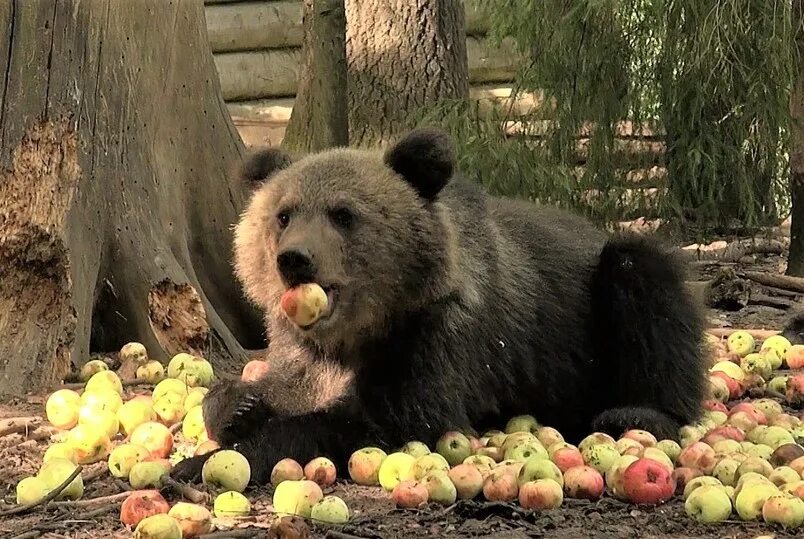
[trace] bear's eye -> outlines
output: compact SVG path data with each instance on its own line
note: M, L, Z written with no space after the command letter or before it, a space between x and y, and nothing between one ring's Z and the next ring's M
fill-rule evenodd
M277 216L277 222L281 230L287 227L290 221L290 213L287 211L281 211Z
M330 219L338 226L344 229L348 229L352 227L354 223L355 218L353 213L349 209L345 208L337 208L330 211Z

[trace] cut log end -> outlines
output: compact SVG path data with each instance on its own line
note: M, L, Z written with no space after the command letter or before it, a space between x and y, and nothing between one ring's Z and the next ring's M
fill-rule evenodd
M170 356L182 352L203 355L208 346L209 340L209 326L204 306L198 293L193 286L185 283L181 284L175 283L168 279L164 279L152 287L148 295L149 317L152 329L160 345Z

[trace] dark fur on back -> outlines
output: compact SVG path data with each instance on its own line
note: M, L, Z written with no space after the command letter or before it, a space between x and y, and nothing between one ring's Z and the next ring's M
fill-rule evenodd
M343 474L350 453L368 444L392 451L413 438L431 445L447 430L501 428L513 414L533 414L542 423L559 429L573 443L596 428L618 437L627 428L646 428L661 438L676 438L679 426L697 420L704 395L703 318L684 289L680 263L649 240L627 236L609 238L583 218L556 209L491 197L444 166L443 138L428 131L413 132L382 158L350 150L337 150L303 160L276 174L255 200L239 233L239 271L251 296L266 309L271 343L268 356L287 365L279 375L254 383L227 383L212 389L203 403L208 430L223 447L235 447L251 461L254 482L266 481L275 462L289 456L303 463L319 454L333 458ZM283 235L263 232L273 218L274 202L316 187L319 174L322 184L337 186L339 204L350 189L369 233L323 230L331 239L323 243L309 236L323 275L360 274L370 289L361 291L344 279L341 298L350 320L334 321L311 333L297 331L279 312L276 303L283 288L272 258L282 247ZM327 227L325 202L299 219L297 227ZM179 463L173 477L197 480L204 456ZM321 403L314 397L336 377L340 385ZM450 178L434 192L423 186L437 185L446 170ZM288 230L296 245L307 233ZM374 323L360 317L364 309L372 309ZM406 238L412 247L398 250Z

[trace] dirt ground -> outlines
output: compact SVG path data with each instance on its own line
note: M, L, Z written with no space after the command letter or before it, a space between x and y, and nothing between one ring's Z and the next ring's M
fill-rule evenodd
M349 524L328 529L311 525L308 536L346 539L365 538L429 537L450 538L480 537L509 538L529 537L570 538L679 538L694 537L741 538L801 536L801 532L785 531L762 524L731 521L715 526L698 525L684 513L683 502L677 499L657 508L641 508L606 497L596 502L566 499L560 510L537 513L525 511L513 504L462 502L447 508L432 504L420 510L396 510L389 497L379 489L339 482L329 491L343 497L353 512L353 517ZM131 537L131 533L119 523L119 501L79 506L55 503L21 516L0 516L0 538L106 538ZM15 486L20 479L38 471L50 432L45 425L26 433L0 434L0 511L13 506ZM785 309L750 303L737 312L711 311L712 326L778 329L786 314ZM265 528L272 508L269 504L271 488L248 492L253 504L253 516L237 525L233 532L217 532L208 537L269 537ZM125 483L112 478L101 463L84 468L86 483L84 500L121 493L127 488ZM31 395L26 398L0 404L0 421L13 417L42 416L45 395ZM784 266L784 257L773 255L741 260L734 268L779 272ZM712 275L718 267L696 264L702 278ZM763 296L774 296L774 289L752 285ZM786 293L785 298L792 302L801 299ZM179 498L175 494L166 495L171 503Z

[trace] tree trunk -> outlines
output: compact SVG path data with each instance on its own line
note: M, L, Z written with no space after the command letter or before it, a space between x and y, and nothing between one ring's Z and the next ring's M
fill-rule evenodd
M793 276L804 277L804 56L799 56L796 78L791 96L790 107L792 117L790 151L790 187L792 208L791 213L791 241L786 274ZM804 0L793 0L791 15L795 38L795 46L804 54Z
M465 11L462 0L346 0L346 6L350 144L363 146L382 145L396 134L410 127L413 116L424 106L433 105L444 99L468 99L468 70L465 29Z
M206 355L219 369L236 368L246 359L242 345L256 347L263 344L260 317L245 301L231 269L231 227L245 201L246 193L228 178L242 160L243 146L222 101L207 38L202 2L141 0L121 6L110 0L11 0L0 6L0 163L0 396L46 387L62 379L73 365L83 364L91 352L114 352L129 340L143 342L152 358L164 360L181 349Z
M345 38L346 24L343 0L304 0L303 24L304 34L302 47L304 58L295 103L283 141L282 145L292 152L313 152L332 147L348 145L348 133L346 59Z

